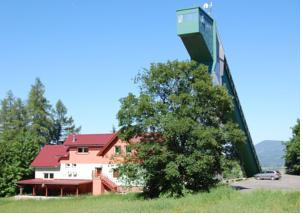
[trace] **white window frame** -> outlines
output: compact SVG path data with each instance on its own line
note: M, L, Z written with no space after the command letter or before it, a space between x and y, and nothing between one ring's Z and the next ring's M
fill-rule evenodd
M47 173L43 173L44 177L44 179L54 179L54 173L45 172ZM52 177L49 176L52 175ZM45 176L46 176L46 177L45 178Z
M49 180L50 179L54 179L54 173L49 173ZM52 176L51 178L50 176L51 174Z
M49 173L43 173L44 179L48 179L49 177Z

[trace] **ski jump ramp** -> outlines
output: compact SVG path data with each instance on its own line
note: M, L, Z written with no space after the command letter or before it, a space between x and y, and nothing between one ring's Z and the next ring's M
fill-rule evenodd
M229 93L233 97L234 109L233 118L245 134L247 139L245 143L237 147L238 155L243 169L248 178L261 171L261 167L259 163L258 159L251 137L240 103L227 61L221 41L218 34L215 20L207 13L199 7L194 7L178 10L177 11L177 32L185 46L192 60L199 62L208 66L209 72L213 78L214 84L227 86L226 87Z

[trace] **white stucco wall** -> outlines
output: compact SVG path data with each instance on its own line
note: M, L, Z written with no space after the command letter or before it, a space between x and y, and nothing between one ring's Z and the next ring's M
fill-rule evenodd
M44 178L44 173L54 173L54 178L61 178L59 177L60 173L60 168L35 168L35 178Z
M69 167L67 167L65 163L62 163L60 167L58 168L36 168L35 171L35 178L44 178L44 173L54 173L54 179L87 179L91 180L92 178L92 171L93 171L98 167L102 167L102 174L107 177L119 186L123 185L123 184L120 179L119 181L117 178L113 178L113 169L117 167L117 165L113 164L90 164L84 163L86 164L77 163L74 167L71 162Z

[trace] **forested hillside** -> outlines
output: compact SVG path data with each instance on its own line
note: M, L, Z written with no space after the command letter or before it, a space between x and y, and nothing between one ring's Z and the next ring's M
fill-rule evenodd
M284 151L285 147L282 141L272 140L265 140L255 145L256 151L262 167L277 168L284 167L284 159L283 157L285 152Z

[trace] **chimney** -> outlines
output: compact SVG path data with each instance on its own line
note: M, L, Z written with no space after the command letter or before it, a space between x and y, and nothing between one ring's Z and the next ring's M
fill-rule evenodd
M76 136L77 135L73 134L73 138L72 141L73 143L76 142L77 138L76 140Z

